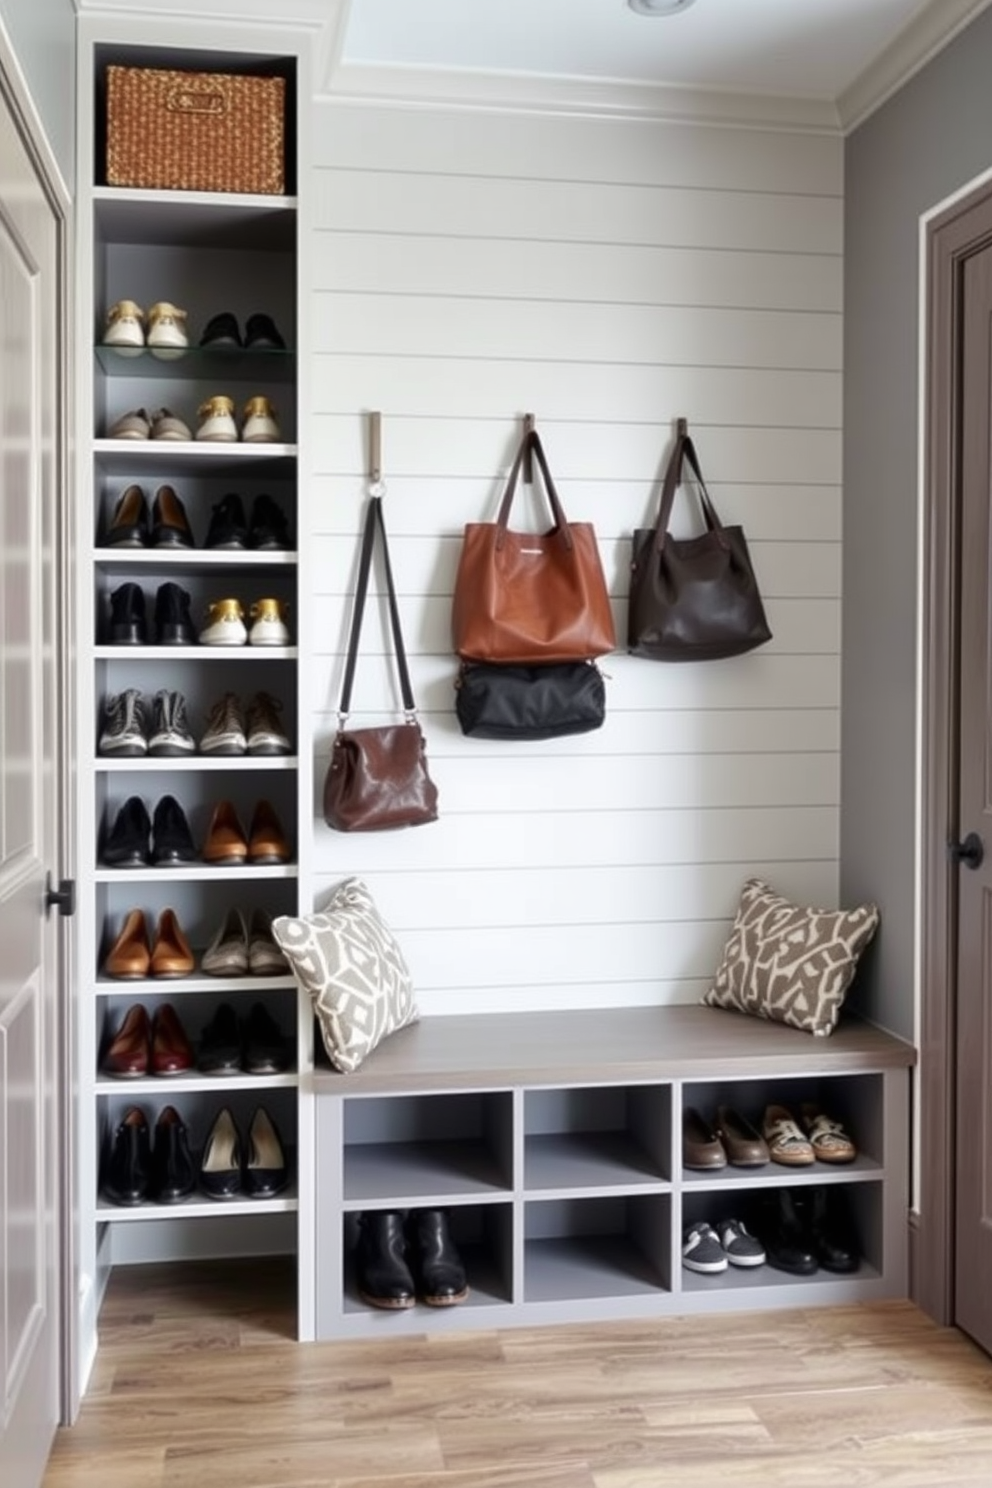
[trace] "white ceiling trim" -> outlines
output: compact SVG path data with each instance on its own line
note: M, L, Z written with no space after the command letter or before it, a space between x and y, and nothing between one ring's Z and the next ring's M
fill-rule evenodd
M329 100L413 107L445 107L468 111L541 113L688 121L721 125L836 134L841 131L836 107L830 101L616 81L491 72L465 69L437 69L342 62L325 80L322 93Z
M837 100L839 116L844 133L849 133L880 107L933 58L979 14L987 8L992 0L941 0L940 8L923 11L895 41Z

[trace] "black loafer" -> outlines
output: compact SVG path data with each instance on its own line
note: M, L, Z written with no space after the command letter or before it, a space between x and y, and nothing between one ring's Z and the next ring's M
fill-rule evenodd
M402 1214L394 1211L369 1211L359 1217L359 1236L356 1254L359 1297L371 1306L386 1310L406 1309L415 1306L416 1289L412 1274L405 1259L406 1243Z
M232 1005L224 1002L216 1009L213 1016L204 1028L201 1037L197 1061L199 1070L204 1074L213 1075L237 1074L242 1068L241 1037L236 1013Z
M163 867L180 866L195 861L198 853L185 814L175 797L166 794L156 805L152 820L152 861L155 866Z
M288 1060L286 1040L276 1022L262 1003L256 1002L252 1007L244 1025L243 1048L243 1065L246 1073L256 1076L275 1075L287 1069Z
M286 349L286 342L269 315L262 313L257 313L249 316L246 322L245 341L245 349Z
M242 347L243 343L236 316L229 312L222 312L213 316L207 323L200 338L200 347Z
M467 1278L459 1253L450 1236L446 1212L439 1209L427 1209L413 1212L407 1227L411 1243L414 1270L417 1277L417 1294L426 1305L437 1307L451 1306L461 1302L468 1296Z
M126 799L118 812L106 839L101 856L104 865L117 868L144 867L150 862L151 822L143 800L136 795Z
M236 493L228 493L212 509L212 514L204 546L209 549L243 549L248 546L249 536L244 507L241 496Z
M252 549L267 550L288 550L290 546L289 530L286 517L271 497L263 493L257 496L253 502L249 535L249 544Z

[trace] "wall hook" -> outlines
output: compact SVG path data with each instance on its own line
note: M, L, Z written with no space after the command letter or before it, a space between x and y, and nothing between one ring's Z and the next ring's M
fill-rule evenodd
M532 452L529 446L525 449L522 467L522 479L525 484L533 484L533 461ZM536 425L534 413L525 413L523 420L523 429L524 437L534 432Z

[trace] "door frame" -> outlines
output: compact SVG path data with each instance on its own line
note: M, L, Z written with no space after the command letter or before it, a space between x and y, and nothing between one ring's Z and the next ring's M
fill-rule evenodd
M910 1293L921 1308L943 1325L954 1322L955 1211L956 963L958 868L948 860L947 843L959 836L958 803L959 545L961 498L959 313L963 264L975 252L992 242L992 171L925 216L921 221L922 425L920 540L920 626L918 923L919 927L919 1053L917 1106L917 1194L910 1222ZM990 225L980 229L976 217L983 210Z
M73 201L47 137L8 32L0 16L0 95L14 122L54 218L57 238L57 280L58 376L57 447L52 452L54 591L61 598L56 619L56 668L58 692L64 703L59 724L61 766L54 787L58 804L55 831L57 862L52 864L54 878L76 878L77 854L73 831L76 758L72 619L74 611L76 541L70 480L72 438L73 279L72 262L74 224ZM77 1308L79 1273L75 1095L78 1088L75 1052L75 920L60 919L58 963L59 1001L58 1017L57 1130L61 1158L58 1189L57 1244L60 1293L58 1308L60 1367L60 1413L63 1424L72 1424L78 1413L81 1395Z

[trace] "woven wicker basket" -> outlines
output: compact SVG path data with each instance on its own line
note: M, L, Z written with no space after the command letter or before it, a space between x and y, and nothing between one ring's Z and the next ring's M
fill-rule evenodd
M284 146L285 80L280 77L171 71L110 65L107 69L107 184L155 189L282 195L285 191L285 153Z

